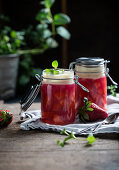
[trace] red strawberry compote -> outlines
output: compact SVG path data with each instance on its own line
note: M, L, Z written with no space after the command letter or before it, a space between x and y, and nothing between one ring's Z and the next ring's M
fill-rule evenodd
M104 59L102 58L90 58L86 57L86 58L83 57L78 59L78 63L75 64L75 72L79 77L79 83L80 83L86 87L89 91L89 93L83 90L82 89L79 85L76 84L76 110L82 106L83 105L83 101L84 97L87 97L89 101L94 103L96 104L103 109L106 110L107 102L107 81L105 73L106 69L105 65L104 64L109 61L104 61Z
M41 113L42 115L41 120L46 123L51 124L60 125L64 125L69 124L74 122L75 116L75 84L73 79L74 77L74 72L71 70L63 70L65 71L60 70L58 74L50 74L52 73L47 74L44 69L43 74L43 80L41 88Z
M105 110L106 110L107 98L107 85L106 76L103 77L95 79L89 78L79 78L79 82L87 88L88 88L89 92L90 93L85 92L81 87L76 84L76 107L79 108L83 105L83 98L86 97L88 98L88 100L95 103L100 107Z

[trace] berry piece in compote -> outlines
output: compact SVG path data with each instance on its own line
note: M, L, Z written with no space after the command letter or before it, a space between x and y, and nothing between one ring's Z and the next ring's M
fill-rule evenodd
M73 123L75 118L75 84L70 84L64 85L66 84L61 85L49 84L43 84L41 88L41 99L43 102L41 103L42 121L46 123L53 124L58 124L62 125L66 124Z

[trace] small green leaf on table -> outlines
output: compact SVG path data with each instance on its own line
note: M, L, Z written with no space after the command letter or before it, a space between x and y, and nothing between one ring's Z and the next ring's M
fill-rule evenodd
M96 139L95 138L93 135L94 134L89 134L87 138L88 144L91 145L95 142Z

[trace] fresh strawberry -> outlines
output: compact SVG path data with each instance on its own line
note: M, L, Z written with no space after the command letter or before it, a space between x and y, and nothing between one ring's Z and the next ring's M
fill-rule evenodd
M107 112L94 103L89 102L87 98L84 98L84 105L78 109L78 113L77 114L79 115L79 119L80 119L84 122L88 121L90 122L98 120L103 120L108 117L108 116Z
M12 121L13 120L13 116L11 112L8 110L0 110L0 127L5 127L9 125Z

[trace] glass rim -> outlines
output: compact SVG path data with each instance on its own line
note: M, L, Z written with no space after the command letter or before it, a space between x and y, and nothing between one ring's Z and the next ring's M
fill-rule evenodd
M51 68L47 68L50 70L55 70L59 71L57 70L61 71L64 70L62 71L66 71L75 72L71 69L69 69L65 68L67 69L61 68L56 68L58 69ZM46 69L44 69L43 72L46 72Z
M74 70L70 69L64 69L60 68L59 70L59 68L55 70L60 72L55 74L51 72L46 72L46 70L43 70L42 75L43 79L52 80L70 80L74 78ZM52 69L50 70L54 70L56 69Z

